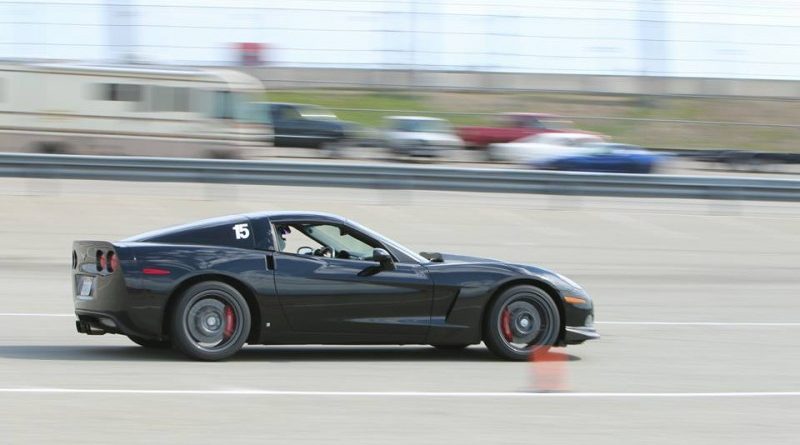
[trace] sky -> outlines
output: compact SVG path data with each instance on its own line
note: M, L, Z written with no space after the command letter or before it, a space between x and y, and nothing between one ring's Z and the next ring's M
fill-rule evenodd
M256 42L266 45L265 57L271 65L292 66L466 70L584 74L659 75L693 77L800 79L800 0L745 1L741 0L379 0L225 0L160 1L156 0L74 0L48 1L0 1L0 57L117 61L131 55L142 62L207 65L231 64L237 60L236 42Z

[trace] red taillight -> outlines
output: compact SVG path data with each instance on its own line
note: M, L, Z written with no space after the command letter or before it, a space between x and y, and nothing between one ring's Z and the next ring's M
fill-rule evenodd
M113 251L109 251L107 254L107 263L108 271L110 272L114 272L114 271L119 269L119 260L118 258Z
M142 268L142 273L146 275L166 275L170 274L170 271L165 269L155 268Z
M98 250L96 253L96 268L98 272L103 271L106 267L106 259L102 251Z

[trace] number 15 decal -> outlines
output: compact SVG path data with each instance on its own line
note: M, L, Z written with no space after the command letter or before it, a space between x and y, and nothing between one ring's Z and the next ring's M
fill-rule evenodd
M232 228L235 233L236 239L247 239L250 235L250 231L247 223L238 224L233 226Z

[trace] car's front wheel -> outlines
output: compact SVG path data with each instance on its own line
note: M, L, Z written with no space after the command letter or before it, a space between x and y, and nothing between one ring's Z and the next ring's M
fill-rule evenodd
M175 348L194 359L211 361L226 359L240 350L246 341L250 330L251 315L246 301L239 291L224 282L208 281L193 285L183 292L172 313L171 326L171 338Z
M486 345L497 356L510 360L528 360L534 352L545 350L556 343L560 330L560 317L558 308L552 298L543 289L530 285L518 285L505 290L496 298L489 308L485 318L483 338Z

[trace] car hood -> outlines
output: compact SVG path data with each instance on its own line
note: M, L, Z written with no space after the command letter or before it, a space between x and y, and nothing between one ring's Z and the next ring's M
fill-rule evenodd
M585 292L581 286L568 278L560 274L544 268L531 264L525 264L511 263L490 258L486 258L448 253L423 253L422 256L431 259L434 265L441 264L444 266L453 266L457 268L459 264L479 264L492 266L504 269L521 277L529 276L546 282L558 290L571 293L585 295Z
M535 265L525 264L511 263L495 259L446 253L424 254L430 258L430 255L435 255L441 258L442 263L451 265L456 264L495 264L500 267L517 272L521 275L530 275L548 282L555 287L562 290L573 290L580 287L568 279L561 275L544 268Z
M391 130L386 133L396 138L415 139L421 139L433 141L460 141L460 139L457 135L453 133L431 132L409 132L391 131Z

